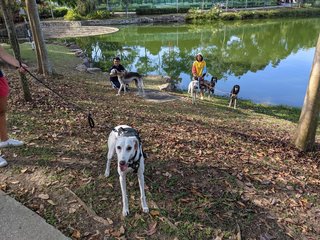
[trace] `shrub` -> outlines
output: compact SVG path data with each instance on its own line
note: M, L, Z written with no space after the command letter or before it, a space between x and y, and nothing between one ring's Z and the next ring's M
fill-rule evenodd
M240 14L239 14L235 12L225 12L220 15L221 20L240 20L241 18Z
M144 7L140 7L137 9L136 10L136 14L139 15L155 15L164 14L181 13L187 13L189 9L190 8L178 8L178 12L177 9L172 7L170 8L150 8L146 6Z
M80 20L84 18L82 17L80 17L82 16L73 10L71 8L64 17L65 20L74 21Z
M65 8L61 7L62 8L55 8L53 11L55 17L63 17L67 14L68 10L69 9Z
M110 12L105 10L98 10L94 12L89 14L84 18L88 19L106 19L110 18Z

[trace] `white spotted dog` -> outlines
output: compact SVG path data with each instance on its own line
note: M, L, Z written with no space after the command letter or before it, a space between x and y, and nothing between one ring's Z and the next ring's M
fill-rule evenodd
M107 161L105 175L107 178L110 174L110 163L115 151L118 159L117 170L118 170L122 196L123 208L122 212L123 216L127 216L129 213L129 208L127 192L126 183L126 174L133 171L133 172L137 173L141 197L141 205L144 213L150 212L147 205L144 187L144 155L140 138L138 132L134 129L129 126L125 125L119 125L112 130L109 136L108 141L108 148Z
M110 73L111 76L117 76L120 84L120 87L118 91L117 95L120 95L121 90L123 89L125 94L126 90L127 92L126 86L127 88L127 84L129 84L133 81L134 81L140 95L144 96L145 94L144 90L144 86L142 78L142 77L143 76L136 72L129 72L123 71L125 72L120 72L115 69L112 69Z
M233 104L234 108L235 109L236 109L237 101L238 94L240 90L240 86L238 85L234 85L230 93L230 99L229 106L230 108Z
M192 99L192 104L195 104L196 100L196 96L198 92L199 93L200 90L199 81L194 78L193 79L189 84L188 87L188 93L191 95Z

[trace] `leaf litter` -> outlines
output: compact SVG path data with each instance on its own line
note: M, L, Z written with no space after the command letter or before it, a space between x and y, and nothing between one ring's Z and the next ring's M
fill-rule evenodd
M35 82L29 81L34 102L24 103L17 74L8 70L11 88L9 126L19 138L23 135L26 146L18 149L1 150L10 163L8 167L1 169L0 188L28 207L38 213L66 235L75 239L189 239L318 239L320 214L319 145L313 153L301 153L292 146L290 138L294 132L296 124L288 121L242 109L236 111L218 106L222 100L215 99L203 101L193 107L187 99L161 103L147 102L133 93L117 97L103 75L85 75L65 69L60 72L67 77L49 80L51 86L72 101L92 111L97 128L91 130L86 123L87 112L78 111ZM118 124L127 124L137 128L141 135L144 149L148 156L145 169L147 201L150 206L150 214L143 214L140 205L138 184L135 176L128 176L130 200L130 215L125 219L121 217L121 193L114 159L111 165L111 177L104 178L107 136L111 129Z

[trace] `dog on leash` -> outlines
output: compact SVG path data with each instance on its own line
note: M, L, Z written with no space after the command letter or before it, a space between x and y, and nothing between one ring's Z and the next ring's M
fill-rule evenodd
M143 80L142 79L142 75L136 72L129 72L123 71L125 72L120 72L115 69L112 69L110 73L111 76L117 76L120 84L120 87L117 94L118 96L123 88L124 92L124 94L127 90L127 84L132 83L130 82L134 81L140 95L142 93L143 97L145 95L144 88Z
M213 76L210 81L205 80L204 83L203 82L205 92L209 93L208 94L208 98L211 98L209 97L214 95L215 87L215 86L217 82L217 77L215 77Z
M139 135L137 131L129 126L125 125L119 125L113 129L109 135L108 142L108 148L107 161L105 175L107 178L110 174L110 164L112 158L115 152L118 160L117 169L119 176L122 195L123 208L122 211L123 216L127 216L129 213L129 208L127 192L126 183L126 174L133 171L133 172L137 173L141 197L141 205L144 213L150 212L147 205L144 187L144 155L141 140Z
M192 104L195 104L196 102L196 98L197 92L198 94L200 90L199 81L194 79L194 80L191 81L188 86L188 93L191 95L192 99Z
M240 86L238 85L234 85L230 93L230 99L229 106L230 108L233 104L234 108L235 110L236 108L237 102L237 98L240 91Z

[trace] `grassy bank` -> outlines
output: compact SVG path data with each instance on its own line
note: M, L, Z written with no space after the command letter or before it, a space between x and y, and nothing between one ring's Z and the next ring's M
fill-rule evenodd
M219 20L236 20L257 19L262 19L281 18L316 17L320 16L320 8L286 8L270 9L240 10L236 10L225 12L219 8L212 8L211 10L205 11L194 9L190 9L186 17L186 21L194 23L201 22L209 22Z
M320 234L318 219L320 205L319 152L301 153L292 146L290 138L294 132L299 114L297 109L263 106L240 100L237 111L227 107L227 99L219 97L201 101L194 107L191 103L191 99L184 93L175 94L179 100L159 103L147 101L136 95L133 86L130 93L119 97L102 74L79 73L73 69L80 62L65 47L49 45L49 54L57 71L64 76L46 81L69 100L92 112L96 125L94 129L89 129L86 118L88 111L76 110L30 78L33 103L24 103L17 74L9 69L5 69L11 81L9 125L11 135L25 141L26 145L21 148L0 150L10 164L6 168L0 169L0 185L3 190L42 216L66 235L76 239L161 239L241 239L316 239ZM121 216L121 196L115 160L111 165L111 177L104 177L107 134L117 124L127 124L139 129L145 151L148 155L145 172L147 201L151 210L148 215L141 212L138 184L134 174L128 178L130 214L125 220ZM22 55L30 66L35 66L34 55L27 44L22 46ZM147 77L144 82L148 89L156 88L161 78ZM96 214L105 221L97 221Z

